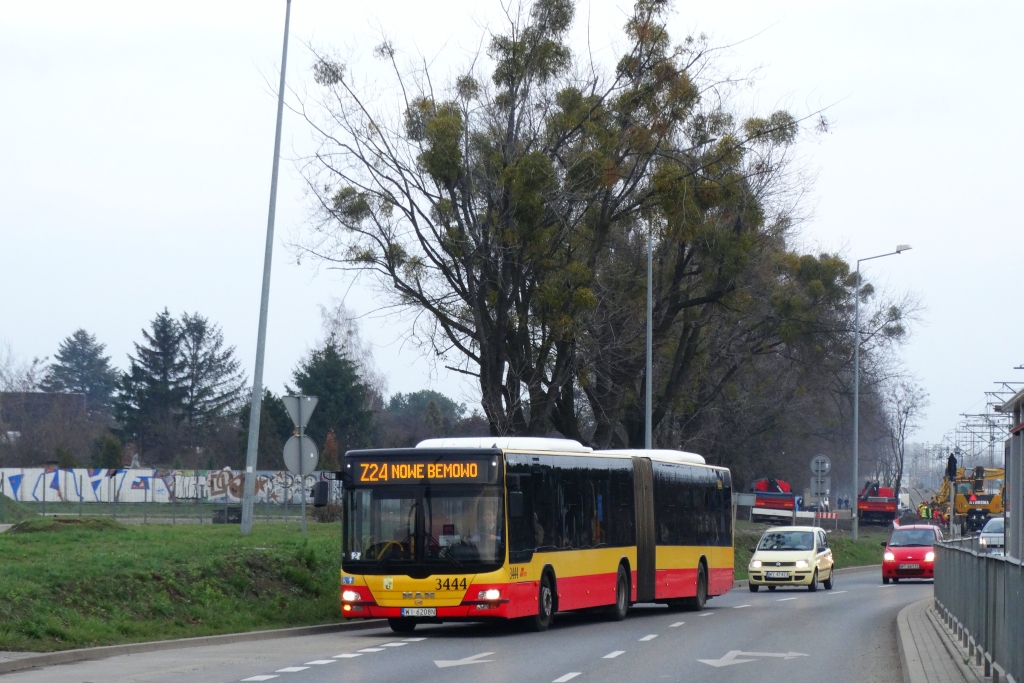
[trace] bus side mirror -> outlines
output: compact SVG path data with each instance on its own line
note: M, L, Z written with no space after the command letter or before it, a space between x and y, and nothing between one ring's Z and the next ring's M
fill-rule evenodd
M519 518L523 517L523 493L520 491L510 491L508 495L508 502L509 518Z
M327 481L317 481L314 486L313 491L314 507L325 507L328 505L329 491L329 485Z

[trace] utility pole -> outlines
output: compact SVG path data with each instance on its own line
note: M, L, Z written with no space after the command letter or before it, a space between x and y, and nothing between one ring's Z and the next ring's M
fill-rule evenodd
M649 229L647 237L647 281L646 324L646 367L645 388L646 392L645 403L645 449L650 450L652 446L652 383L653 377L652 364L652 320L653 300L652 275L653 271L652 264L652 237Z
M860 266L861 262L898 254L911 249L909 245L897 245L896 251L857 260L856 265L855 313L854 383L853 432L853 457L852 470L854 489L854 504L851 511L852 519L851 539L854 541L858 540L858 524L859 478L859 357L860 337L859 316L860 284ZM900 493L896 491L897 498Z
M242 534L247 535L252 531L258 441L263 387L263 375L273 247L283 110L291 0L286 0L286 12L279 89L272 173L261 297L260 313L248 435L241 529Z

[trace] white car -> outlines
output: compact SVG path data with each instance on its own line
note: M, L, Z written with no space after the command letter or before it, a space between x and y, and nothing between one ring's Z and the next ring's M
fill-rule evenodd
M978 543L982 552L993 554L997 553L1001 554L1004 550L1004 517L993 517L988 520L980 531Z
M779 586L806 586L811 591L817 590L819 582L828 590L833 589L833 571L834 565L832 551L828 544L826 533L822 528L807 526L783 526L771 528L764 533L753 553L748 569L748 585L751 592L757 592L761 586L767 586L769 590L774 590Z

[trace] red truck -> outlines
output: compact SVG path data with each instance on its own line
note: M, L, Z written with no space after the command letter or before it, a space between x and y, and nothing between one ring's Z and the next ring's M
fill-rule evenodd
M898 500L893 488L881 487L877 481L873 483L869 481L865 483L858 497L857 504L858 516L863 523L871 523L888 524L897 518Z
M755 495L755 504L752 513L752 519L776 517L791 517L793 512L797 497L792 491L790 485L785 481L772 478L762 478L752 482L750 489Z

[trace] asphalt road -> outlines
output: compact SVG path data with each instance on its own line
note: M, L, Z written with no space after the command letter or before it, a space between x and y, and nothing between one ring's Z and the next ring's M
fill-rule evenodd
M932 595L931 583L882 585L877 571L837 576L834 590L783 589L754 593L742 588L710 601L704 612L675 612L659 606L636 606L624 622L610 622L597 615L559 615L551 631L534 634L506 627L457 624L422 626L412 634L399 636L386 629L150 653L54 667L4 676L3 683L107 683L152 682L226 683L269 680L278 683L310 683L326 681L352 683L566 683L614 683L648 681L691 681L767 683L822 679L834 683L901 683L895 620L900 608Z

